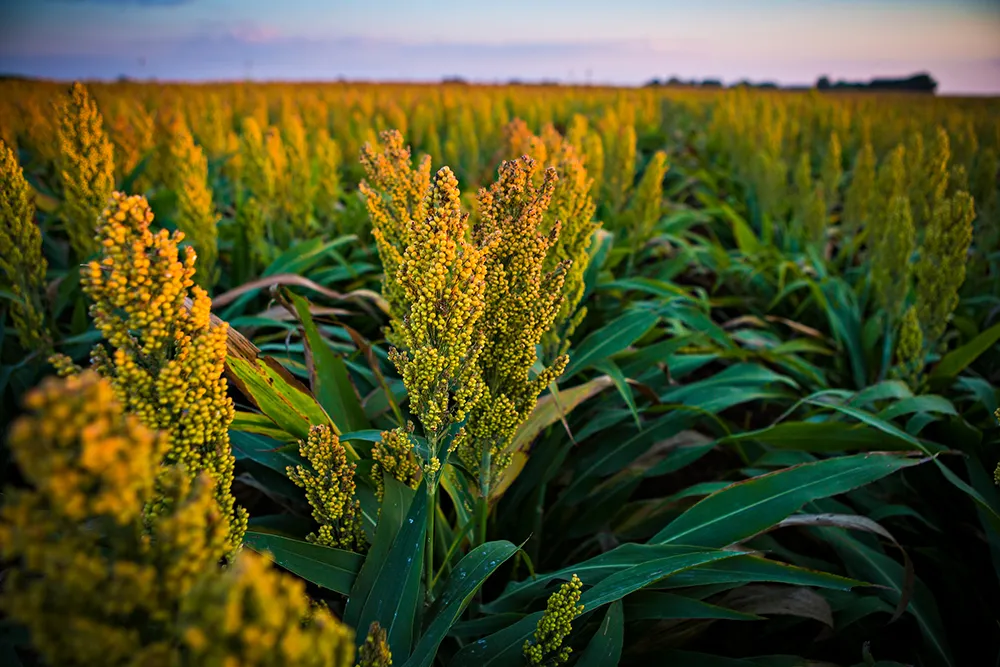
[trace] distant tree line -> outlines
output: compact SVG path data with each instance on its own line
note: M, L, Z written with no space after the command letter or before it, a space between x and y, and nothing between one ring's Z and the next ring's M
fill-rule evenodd
M867 82L839 80L833 83L827 76L820 77L814 86L782 86L772 81L754 82L745 79L727 87L734 88L744 87L760 89L805 90L815 89L822 92L829 91L871 91L875 92L888 91L925 93L934 94L939 83L927 73L920 73L904 78L875 78ZM672 77L665 81L655 77L644 85L648 87L683 87L720 88L724 86L719 79L685 80L676 77Z

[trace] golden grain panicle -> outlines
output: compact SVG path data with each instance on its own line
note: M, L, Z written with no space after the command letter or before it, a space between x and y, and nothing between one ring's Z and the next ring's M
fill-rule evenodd
M937 203L933 215L928 221L915 270L918 315L926 344L933 349L944 335L950 318L959 302L959 291L965 279L968 253L972 242L975 207L971 196L965 192L959 192L953 197L940 199Z
M492 250L493 239L476 244L466 239L466 217L461 210L457 180L449 168L444 167L436 175L424 218L411 218L407 235L409 242L399 264L395 277L405 310L394 323L400 346L390 354L407 388L411 411L418 416L427 437L434 440L452 424L461 422L484 393L477 363L483 347L483 317L487 275L486 259Z
M402 135L397 131L385 131L380 135L381 147L365 144L359 157L367 177L359 184L359 190L364 197L372 230L384 271L382 293L388 302L394 322L400 320L407 311L406 299L397 280L397 273L409 243L409 231L411 220L424 221L428 214L431 163L430 156L424 156L416 168L412 166L410 149L404 145Z
M416 489L421 478L421 469L415 458L413 445L410 439L410 433L414 425L409 424L407 429L399 428L382 432L380 440L374 444L372 451L372 457L374 461L372 476L376 489L376 496L380 500L384 497L384 485L383 474L387 473L403 484L411 488Z
M484 278L483 349L478 360L485 388L477 390L479 396L474 409L470 409L466 435L460 442L458 452L463 463L481 476L494 477L508 465L512 454L507 447L518 427L533 410L538 396L565 368L567 357L560 356L533 378L530 373L537 359L537 347L546 331L550 329L562 303L566 264L561 264L546 272L546 257L560 234L560 224L556 224L546 233L541 232L545 213L550 204L557 177L555 169L547 168L542 185L536 188L531 177L536 164L527 156L501 164L499 179L488 188L481 189L478 197L481 217L471 236L478 244L496 244L486 257ZM488 459L489 470L481 469Z
M91 314L108 347L95 348L94 360L99 371L110 379L120 402L148 426L170 433L170 447L165 458L167 464L182 464L192 478L205 471L213 480L220 511L231 522L230 543L233 551L240 545L247 521L246 510L235 507L231 490L234 462L227 431L235 413L223 373L226 354L227 325L210 325L211 300L203 289L194 285L195 253L189 248L179 249L183 233L151 230L153 215L144 197L117 194L102 215L98 234L102 259L92 261L83 269L83 290L92 301Z
M387 642L387 631L381 627L378 621L373 621L369 627L368 634L360 649L359 662L357 667L389 667L393 664L391 652Z
M0 269L16 299L12 301L10 312L21 346L27 351L48 349L51 345L51 338L46 321L44 302L45 278L47 262L42 253L42 237L34 218L35 209L32 192L12 149L0 140Z
M198 262L197 283L209 290L217 280L218 234L217 227L219 216L215 210L212 191L209 185L207 158L202 148L196 144L183 116L177 114L169 128L168 146L170 171L164 175L168 186L177 196L176 224L196 251Z
M82 84L75 83L60 110L58 139L60 155L58 166L63 195L63 216L66 232L77 259L86 260L97 248L94 237L97 219L115 188L113 148L104 131L102 118L96 104Z
M300 454L309 462L309 466L288 466L287 473L292 482L304 489L306 497L313 511L313 517L319 525L319 530L306 536L308 541L324 546L329 546L361 553L365 551L366 541L363 529L360 503L355 494L355 464L348 463L346 451L336 435L328 425L319 425L311 427L307 440L300 442Z

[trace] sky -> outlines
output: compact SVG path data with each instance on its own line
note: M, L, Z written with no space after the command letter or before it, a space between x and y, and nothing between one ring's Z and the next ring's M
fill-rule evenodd
M564 82L634 85L656 78L776 81L785 84L812 84L820 76L853 80L928 72L940 82L940 93L1000 95L1000 0L502 0L457 2L417 0L0 0L0 73L70 79L157 78L163 80L400 80L435 81L450 75L481 82L554 79Z

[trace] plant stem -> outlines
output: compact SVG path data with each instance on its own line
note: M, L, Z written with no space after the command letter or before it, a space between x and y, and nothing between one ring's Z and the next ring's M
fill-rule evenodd
M478 503L478 523L474 547L484 544L486 540L486 536L487 522L489 510L489 499L491 468L491 452L485 444L482 456L480 470L480 490L481 496Z
M434 553L434 543L436 495L436 485L432 484L427 486L428 500L427 525L426 545L425 548L426 555L425 562L425 582L427 585L427 595L429 599L433 599L432 587L434 579L434 569L433 565Z
M426 594L429 600L433 599L432 583L434 576L434 549L437 487L440 471L427 475L426 482L428 498L427 515L427 524L425 540L425 561L424 565L425 574ZM437 457L441 435L436 433L433 437L428 438L428 463Z

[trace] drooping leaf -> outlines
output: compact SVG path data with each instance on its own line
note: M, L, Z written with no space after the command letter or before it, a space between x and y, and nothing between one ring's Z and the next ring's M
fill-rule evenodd
M749 621L764 620L761 616L734 610L697 599L678 594L652 591L641 591L630 596L625 603L625 616L630 620L706 619Z

